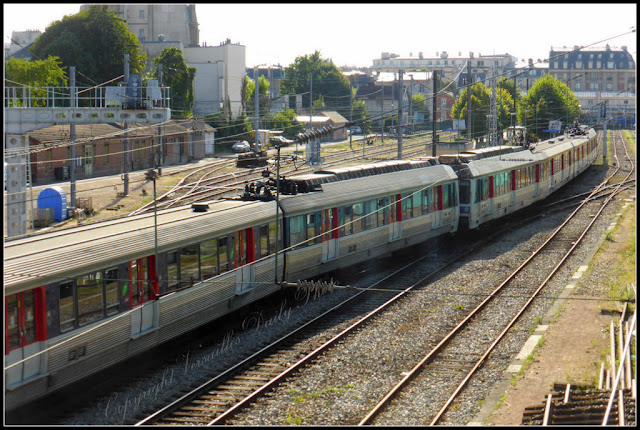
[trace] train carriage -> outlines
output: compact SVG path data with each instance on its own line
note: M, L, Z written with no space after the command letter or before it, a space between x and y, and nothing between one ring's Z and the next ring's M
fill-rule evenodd
M459 178L461 225L468 228L475 228L482 224L518 210L546 198L553 192L563 186L587 168L595 158L597 143L595 131L591 130L576 131L572 134L549 140L533 145L528 150L521 147L500 147L468 152L455 156L440 156L440 162L451 164Z
M435 236L456 231L459 212L458 207L458 190L456 177L450 166L436 165L405 170L364 177L361 170L353 170L354 179L321 184L321 191L282 197L280 204L286 215L285 226L285 246L290 249L287 253L287 275L294 280L316 275L367 260L423 241ZM399 169L395 166L383 165L383 169Z
M12 408L128 358L277 290L274 281L274 254L276 247L276 202L219 201L210 203L208 212L195 212L189 207L160 212L157 217L158 241L157 261L154 249L155 224L153 214L140 215L123 221L107 222L8 242L5 246L5 407ZM267 284L262 288L254 289L261 283Z

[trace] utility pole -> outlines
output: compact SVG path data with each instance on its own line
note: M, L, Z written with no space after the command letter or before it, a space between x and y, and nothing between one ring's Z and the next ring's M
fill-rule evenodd
M382 115L382 125L381 130L382 138L382 142L384 145L384 126L385 120L384 101L384 81L382 81L382 107L381 111Z
M157 165L158 175L162 175L162 167L164 163L164 146L162 136L162 126L158 125L157 131L158 139L158 147L159 155L158 159L159 163L159 167ZM162 65L160 62L158 65L158 86L160 89L160 95L162 95Z
M398 109L398 141L397 146L398 144L398 159L401 160L402 158L402 122L403 111L402 107L403 101L403 93L402 89L403 83L403 75L404 71L399 69L399 74Z
M254 142L254 153L257 158L258 152L258 141L259 119L259 86L258 67L254 65L254 76L255 86L254 90L255 100L255 113L256 117L255 121Z
M472 126L471 119L471 110L472 90L471 67L471 57L467 64L467 80L468 86L467 91L468 89L467 106L467 137L470 143L472 138L471 127Z
M353 120L353 93L352 88L351 77L349 78L350 90L350 116L349 120L351 124ZM352 145L352 134L353 133L349 132L349 146L352 151Z
M76 175L75 171L76 163L76 130L74 122L70 122L70 158L69 162L70 196L70 207L74 210L76 207ZM75 66L70 66L69 70L70 84L70 100L72 109L77 107L76 89Z
M437 72L435 69L432 73L433 92L432 109L433 113L432 114L432 124L433 122L432 129L433 127L432 134L432 156L436 158L436 119L437 105L436 101L437 97Z
M126 197L129 193L129 178L128 174L129 168L129 164L128 157L129 159L128 144L128 132L125 131L128 129L128 122L124 120L124 128L125 132L123 138L122 144L123 148L123 158L124 162L123 171L123 180L124 182L123 193ZM125 102L128 95L129 73L129 54L124 54L124 72L125 92Z

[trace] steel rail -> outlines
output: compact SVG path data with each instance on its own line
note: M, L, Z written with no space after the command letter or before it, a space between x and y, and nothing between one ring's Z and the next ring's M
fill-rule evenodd
M415 377L420 369L435 357L446 344L474 317L495 297L497 293L515 277L542 249L546 247L580 210L584 206L593 198L614 175L614 173L602 181L580 204L540 247L533 252L512 274L491 293L464 319L445 336L438 345L437 345L410 371L396 385L361 421L358 425L365 425L371 423L372 421L401 390L409 381ZM450 404L471 377L467 377L463 382L456 390L454 394L445 404L434 420L431 425L438 421L441 416ZM554 270L557 271L562 264L584 236L586 230ZM553 274L553 272L536 291L536 296L548 281ZM473 373L485 359L484 355L472 370ZM591 227L597 218L596 215L587 228L587 230ZM612 194L603 205L599 213L613 196ZM514 320L523 313L522 309ZM526 305L527 307L533 299L530 299ZM498 340L493 343L497 344ZM503 332L506 333L507 329Z

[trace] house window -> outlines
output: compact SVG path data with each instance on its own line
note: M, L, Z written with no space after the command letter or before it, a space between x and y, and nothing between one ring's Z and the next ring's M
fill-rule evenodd
M144 41L145 39L144 33L144 29L139 29L138 38L140 41Z
M144 10L139 10L139 18L143 18L145 17Z

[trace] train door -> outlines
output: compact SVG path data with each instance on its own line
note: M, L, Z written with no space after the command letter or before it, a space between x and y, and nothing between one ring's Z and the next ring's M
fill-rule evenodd
M511 195L511 199L510 203L511 205L515 204L516 198L517 183L516 180L516 170L514 169L515 170L511 170L511 191L512 189Z
M390 242L399 239L402 235L402 205L401 194L389 196L389 204L390 202L389 211L390 218L389 220L390 226L389 235L390 233L389 240Z
M436 209L434 213L433 228L441 227L442 223L443 197L443 187L444 186L440 185L434 188L435 207Z
M489 176L488 179L488 192L489 202L488 213L492 213L494 209L494 176Z
M158 287L156 279L155 256L150 256L130 261L129 265L130 301L133 311L131 314L131 335L134 336L147 330L158 324L158 305L157 301Z
M323 210L321 215L322 219L322 260L323 262L337 258L339 255L339 221L338 208L331 208Z
M539 193L540 172L540 165L539 163L535 165L535 186L534 195L538 195Z
M565 176L565 154L561 154L561 181L564 180Z
M555 176L554 178L555 170L555 158L551 158L550 162L549 160L550 166L550 170L551 174L550 179L550 187L553 188L555 184Z
M5 364L8 368L5 372L5 381L6 385L20 382L40 373L45 370L45 354L41 354L23 362L21 361L40 352L43 346L40 341L46 340L46 325L45 292L44 286L35 289L15 294L5 297Z
M238 269L236 271L236 295L243 294L253 289L255 285L255 264L249 264L255 262L255 251L254 228L249 228L234 233L234 245L235 265Z

